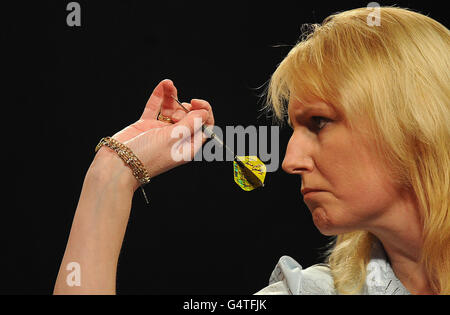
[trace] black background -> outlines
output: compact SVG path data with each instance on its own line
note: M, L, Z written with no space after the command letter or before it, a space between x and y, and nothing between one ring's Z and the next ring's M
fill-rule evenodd
M81 27L68 27L66 21L68 0L21 2L2 8L3 18L8 21L2 29L4 49L11 54L3 59L13 70L8 79L7 92L13 91L13 102L4 105L3 125L8 127L3 138L12 142L5 167L8 180L13 178L14 191L5 195L13 200L13 206L4 206L1 293L50 294L62 259L85 173L94 155L94 149L100 138L113 134L138 119L152 90L163 78L173 79L182 101L198 98L207 99L213 107L216 123L220 127L231 126L270 125L272 121L261 114L261 88L299 37L302 23L319 23L330 14L367 5L369 1L238 1L79 1L82 10ZM290 255L305 267L321 261L322 249L331 239L321 235L315 227L300 194L301 178L283 173L281 164L290 134L289 129L282 129L280 135L280 169L267 175L265 188L246 193L233 182L232 164L228 162L192 162L154 178L146 188L152 204L147 207L141 194L136 193L118 267L117 290L118 294L251 294L266 286L271 272L281 255ZM420 11L446 25L448 13L444 2L418 1L384 1L381 5L396 5Z

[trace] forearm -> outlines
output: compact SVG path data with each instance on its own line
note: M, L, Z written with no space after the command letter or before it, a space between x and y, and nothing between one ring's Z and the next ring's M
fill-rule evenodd
M131 173L119 158L102 148L103 152L99 151L102 156L101 162L95 160L86 175L70 233L64 257L60 267L54 290L54 294L115 294L115 288L117 264L129 217L134 188L131 181L133 180ZM80 265L80 285L71 285L66 280L72 270L65 270L72 261Z

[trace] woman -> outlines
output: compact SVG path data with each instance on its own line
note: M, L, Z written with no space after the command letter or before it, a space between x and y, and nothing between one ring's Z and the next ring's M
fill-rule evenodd
M281 121L287 118L293 131L283 164L283 170L302 177L301 190L316 226L324 235L338 235L325 265L316 265L304 270L291 257L282 257L271 276L270 285L257 294L359 293L374 294L450 294L450 217L449 212L450 170L450 129L449 125L450 33L445 27L428 17L405 9L385 7L380 9L380 24L367 23L372 10L366 8L351 10L331 16L320 25L315 25L311 33L294 47L272 76L268 92L268 107ZM112 149L101 147L86 176L66 250L55 287L55 293L114 293L117 261L131 206L132 194L140 186L130 170ZM198 135L201 131L195 117L210 126L215 123L210 105L206 101L196 100L184 105L191 111L187 114L175 103L176 89L169 79L158 85L150 98L140 120L113 136L132 150L141 160L151 177L158 175L184 162L174 162L171 149L175 141L170 135L176 127L183 126ZM83 286L69 287L65 282L67 263L77 261L83 268ZM184 142L191 146L191 159L200 146L193 140L195 136L188 136ZM156 120L160 107L163 119Z

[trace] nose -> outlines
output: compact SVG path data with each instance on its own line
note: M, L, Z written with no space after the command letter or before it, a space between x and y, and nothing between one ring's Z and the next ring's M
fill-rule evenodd
M282 169L286 172L290 174L304 175L306 173L310 172L314 169L314 165L313 160L311 157L311 149L312 144L304 137L294 132L289 141L286 152L285 157L282 164Z

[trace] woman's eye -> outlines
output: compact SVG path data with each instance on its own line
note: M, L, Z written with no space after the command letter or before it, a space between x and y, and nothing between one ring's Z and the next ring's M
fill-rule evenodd
M311 122L312 120L314 125L319 130L323 129L325 126L329 121L328 119L323 117L318 116L314 116L311 118Z

